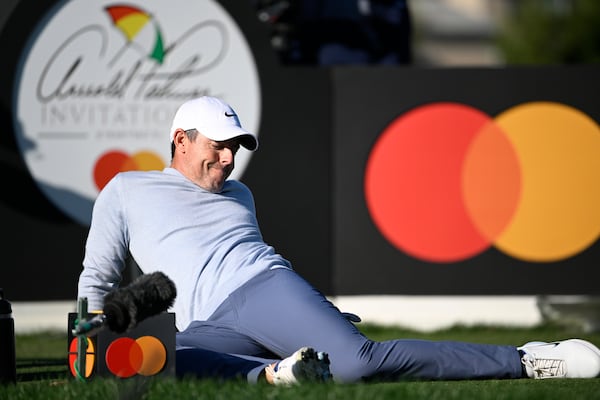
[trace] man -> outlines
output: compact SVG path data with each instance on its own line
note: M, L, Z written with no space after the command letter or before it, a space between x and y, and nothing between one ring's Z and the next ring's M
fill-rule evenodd
M289 262L263 241L256 218L252 193L242 182L227 179L233 170L235 155L241 145L254 152L259 145L256 136L243 129L236 113L229 105L214 97L202 97L185 102L177 111L169 134L172 153L172 165L162 171L119 173L101 192L95 204L79 286L79 296L86 296L91 307L101 307L102 297L118 284L128 250L144 273L162 271L176 283L178 295L173 307L176 317L178 346L267 358L287 357L300 347L307 346L326 351L331 359L331 373L339 382L353 382L365 379L391 380L408 379L474 379L582 377L597 377L600 373L600 350L589 342L576 339L550 343L531 342L520 347L442 341L400 340L377 342L368 339L322 294L297 274Z

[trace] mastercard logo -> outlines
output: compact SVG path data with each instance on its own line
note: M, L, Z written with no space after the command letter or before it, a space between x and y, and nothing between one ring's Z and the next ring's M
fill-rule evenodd
M166 350L162 342L155 337L151 336L144 336L134 339L125 337L117 339L108 346L105 357L107 368L116 376L126 378L138 374L145 376L151 376L156 374L162 370L166 363Z
M167 352L162 342L154 336L143 336L136 339L125 337L116 339L110 343L105 352L105 360L106 366L111 373L120 378L128 378L137 374L145 376L151 376L157 374L162 371L167 362ZM86 369L85 378L89 377L92 373L95 359L95 353L93 343L88 337L88 348L86 354ZM69 365L73 376L78 376L76 367L77 353L77 342L78 338L74 338L71 342L69 350Z
M131 155L125 152L117 150L112 150L102 154L95 163L93 169L93 176L96 187L99 191L103 189L106 184L119 172L131 171L140 170L138 171L161 170L165 168L165 164L160 156L151 151L141 151Z
M468 105L447 102L425 104L398 117L384 130L371 149L365 170L364 191L368 211L376 227L389 243L412 257L430 262L447 263L469 259L493 247L514 258L532 262L551 262L563 260L582 252L596 242L600 234L600 128L592 118L571 106L554 102L533 102L520 104L492 117Z

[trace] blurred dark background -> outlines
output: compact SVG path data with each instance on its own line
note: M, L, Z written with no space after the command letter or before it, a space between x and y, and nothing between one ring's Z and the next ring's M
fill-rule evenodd
M568 64L597 63L600 59L600 2L596 0L365 0L348 1L319 0L253 0L259 20L269 27L271 45L282 63L288 65L396 64L408 64L428 66L497 66L511 64Z

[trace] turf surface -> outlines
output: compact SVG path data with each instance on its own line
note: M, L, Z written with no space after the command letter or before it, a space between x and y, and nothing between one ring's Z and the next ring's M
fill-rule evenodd
M600 399L600 379L516 380L455 381L342 384L312 384L289 388L275 387L264 384L250 385L245 382L235 381L222 382L210 380L151 378L133 378L127 379L97 378L84 382L76 380L69 374L67 364L67 343L66 332L42 332L37 334L18 335L16 339L17 367L17 383L0 386L0 399L103 399L279 399L296 399L300 398L319 399L470 399ZM531 340L554 340L572 337L578 337L600 344L600 333L586 333L573 329L551 325L543 325L532 328L516 328L481 326L469 327L459 327L426 333L394 327L385 327L360 324L361 331L377 341L395 338L416 338L438 340L456 340L480 343L509 344L519 345Z

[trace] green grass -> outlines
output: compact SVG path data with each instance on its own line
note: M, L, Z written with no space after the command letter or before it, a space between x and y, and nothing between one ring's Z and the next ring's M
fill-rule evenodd
M508 380L416 382L309 385L287 388L269 386L265 384L251 385L241 381L222 382L211 380L152 378L133 378L122 380L110 378L96 378L85 382L77 381L68 374L66 359L67 347L66 332L47 332L35 334L18 335L16 339L17 367L17 384L0 386L0 399L57 399L61 400L76 399L225 399L368 399L528 399L600 399L600 379ZM530 340L552 340L577 337L600 343L600 333L587 334L577 330L551 325L543 325L533 328L515 328L480 326L472 327L456 327L429 333L418 332L400 328L359 324L361 330L376 341L394 338L410 338L440 340L455 340L482 343L509 344L519 345Z

